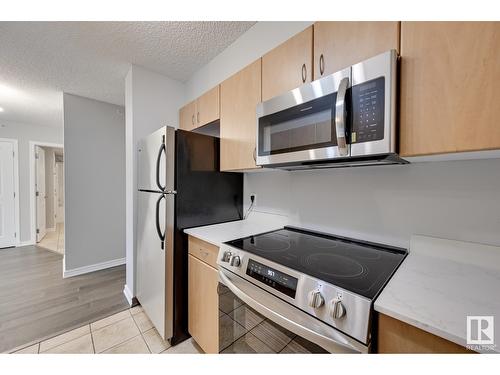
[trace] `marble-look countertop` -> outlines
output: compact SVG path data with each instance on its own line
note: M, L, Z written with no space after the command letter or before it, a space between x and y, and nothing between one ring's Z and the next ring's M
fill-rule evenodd
M500 313L500 247L421 236L411 236L410 253L374 303L375 310L394 318L463 346L467 346L467 316L494 316L494 332L495 346L492 351L500 352ZM481 352L491 352L490 349L474 346L474 350Z
M257 234L282 228L288 223L288 218L285 216L254 211L250 213L247 219L212 225L186 229L185 228L184 232L219 247L224 242L248 236Z

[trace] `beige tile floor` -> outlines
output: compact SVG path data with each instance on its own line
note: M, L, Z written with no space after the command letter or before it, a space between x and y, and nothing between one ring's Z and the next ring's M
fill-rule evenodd
M55 231L51 232L47 232L43 239L36 245L55 252L60 254L64 254L65 239L64 236L64 223L57 223Z
M13 354L52 354L56 353L63 354L91 354L95 353L114 354L147 354L151 353L178 354L196 354L203 353L197 344L191 338L173 347L162 339L141 307L137 306L108 317L57 336L16 350Z

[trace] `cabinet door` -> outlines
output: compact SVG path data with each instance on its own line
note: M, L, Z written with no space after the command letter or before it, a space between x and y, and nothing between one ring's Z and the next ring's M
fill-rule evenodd
M475 353L459 345L393 318L379 313L378 320L377 353L382 354L412 354L421 353L434 354L439 353L470 354Z
M196 126L202 126L217 120L219 119L219 87L218 85L204 94L196 100Z
M316 22L314 25L314 64L313 68L315 80L323 76L328 75L381 53L391 49L399 50L399 22L335 22Z
M179 128L188 131L194 129L196 126L196 101L193 101L181 108L179 112Z
M218 295L217 291L218 283L218 274L216 270L210 266L189 254L188 257L188 329L190 334L202 349L207 353L218 353L219 349L219 345L218 332L219 328L218 315Z
M220 86L221 101L220 126L220 169L224 171L239 170L246 170L256 168L255 159L256 135L256 106L261 100L261 60L259 59L225 81Z
M401 22L401 41L400 144L400 154L406 156L492 149L500 148L500 85L500 22Z
M262 57L262 100L265 101L273 97L293 89L307 82L310 82L312 78L312 60L313 38L313 29L312 26L294 36Z

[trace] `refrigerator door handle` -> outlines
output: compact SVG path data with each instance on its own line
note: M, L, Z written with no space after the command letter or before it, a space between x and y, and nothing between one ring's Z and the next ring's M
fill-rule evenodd
M163 141L159 149L156 162L156 181L158 188L162 191L163 191L167 188L161 184L160 177L160 167L161 157L164 152L166 155L166 146L164 141Z
M157 233L161 241L161 249L164 250L165 234L166 233L161 231L159 214L160 204L163 199L165 199L165 195L161 194L156 203L156 209L155 220Z

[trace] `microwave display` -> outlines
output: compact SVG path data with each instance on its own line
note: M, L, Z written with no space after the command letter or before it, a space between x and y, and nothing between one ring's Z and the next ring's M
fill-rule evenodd
M278 112L259 118L259 146L258 155L270 155L333 146L337 145L334 120L335 116L335 106L336 92L285 110Z
M264 265L249 258L246 274L263 283L292 298L295 298L296 291L297 287L298 279Z
M384 101L385 93L385 77L380 77L363 83L356 85L351 88L352 110L351 143L360 143L380 140L384 138L384 111L385 105Z

